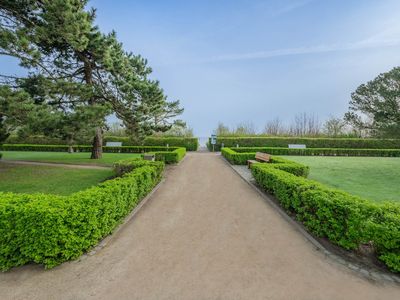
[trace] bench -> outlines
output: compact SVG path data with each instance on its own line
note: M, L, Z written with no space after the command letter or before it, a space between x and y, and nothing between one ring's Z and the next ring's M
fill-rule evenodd
M288 144L288 148L291 149L306 149L306 145L304 144Z
M155 161L155 154L150 153L146 153L144 154L143 155L143 159L149 161Z
M120 147L122 146L122 142L106 142L106 147Z
M270 162L271 155L267 154L268 153L257 152L255 156L255 160L247 160L247 164L249 169L251 166L251 164L259 162L266 162L266 163Z

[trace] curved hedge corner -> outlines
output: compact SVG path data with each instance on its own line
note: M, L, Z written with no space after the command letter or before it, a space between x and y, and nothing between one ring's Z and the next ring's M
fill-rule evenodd
M301 177L295 169L273 167L274 164L253 164L250 169L256 181L262 188L275 196L285 210L295 215L297 220L301 221L307 228L317 236L327 238L332 242L346 249L357 249L363 244L371 243L376 251L377 257L387 265L393 272L400 272L400 204L394 202L376 203L346 193L339 190L329 188L317 182Z
M199 145L198 138L180 137L147 137L144 141L144 145L147 146L166 146L168 145L174 147L182 147L186 148L187 151L197 151Z
M400 149L351 149L329 148L315 148L299 149L279 148L257 147L250 147L228 148L226 147L221 149L221 154L229 161L233 164L246 164L247 160L256 158L255 157L256 152L265 152L272 155L289 155L312 156L345 156L380 157L400 157Z
M312 138L290 137L217 137L217 143L215 146L216 151L220 151L222 143L226 147L236 147L237 144L240 147L254 147L287 148L289 144L305 144L309 148L339 148L362 149L400 149L400 139L383 139L361 138ZM209 141L208 145L209 149L212 148Z
M160 162L132 162L126 161L118 165L131 164L121 176L85 190L73 194L69 196L61 196L46 194L28 194L0 193L0 270L5 270L32 262L44 264L46 268L50 268L68 260L76 259L106 236L111 233L116 227L132 210L157 184L161 180L164 164Z

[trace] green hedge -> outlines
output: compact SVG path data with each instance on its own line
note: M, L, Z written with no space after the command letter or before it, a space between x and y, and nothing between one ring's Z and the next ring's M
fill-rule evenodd
M246 164L247 160L256 158L255 157L256 152L264 152L273 155L292 155L315 156L356 156L379 157L400 157L400 150L394 149L351 149L329 148L315 148L299 149L279 148L257 147L243 147L241 148L222 148L221 154L233 164Z
M143 144L146 146L166 146L167 144L172 147L185 147L189 151L196 151L198 148L198 138L174 137L146 137ZM13 135L7 139L6 144L21 144L44 145L60 145L64 146L66 142L58 138L54 138L41 136L20 137ZM137 143L133 141L128 137L115 136L111 136L105 135L103 138L103 145L105 146L107 142L122 142L122 146L137 146ZM91 139L82 139L77 141L77 145L85 145L90 146L92 143Z
M215 147L216 151L220 151L222 142L225 147L236 147L237 143L241 147L278 147L287 148L289 144L305 144L309 148L340 148L363 149L400 149L400 139L381 139L359 138L309 138L287 137L218 137ZM208 146L211 151L212 148L209 140Z
M147 137L144 141L144 145L149 146L167 146L167 145L175 147L185 147L187 151L197 151L199 145L198 138L175 137L174 137Z
M253 164L251 168L253 176L261 187L275 196L285 210L293 214L312 232L318 236L327 238L334 243L347 249L356 249L362 244L371 242L376 250L377 257L387 265L392 271L400 272L400 204L391 202L383 203L376 203L356 197L341 191L329 188L319 183L289 173L270 166L270 164Z
M163 161L166 163L177 163L184 157L186 153L186 149L181 147L174 147L152 146L124 146L120 147L103 147L103 152L108 153L154 153L156 157L156 160ZM29 151L52 152L67 152L69 147L64 145L43 145L21 144L4 144L0 146L0 150L7 151ZM92 148L91 146L79 146L73 146L74 152L90 152Z
M68 196L61 196L46 194L28 194L0 193L0 269L4 270L32 262L43 264L49 269L65 261L77 258L113 231L116 227L148 193L152 190L162 177L163 163L159 162L154 163L145 163L120 177L110 180L88 189Z

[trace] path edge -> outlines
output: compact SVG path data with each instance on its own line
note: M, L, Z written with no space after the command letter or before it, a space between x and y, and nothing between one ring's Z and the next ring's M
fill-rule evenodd
M365 267L351 262L335 254L330 251L325 247L306 230L303 226L298 223L287 214L281 207L271 200L272 195L269 195L263 191L260 187L248 180L239 172L220 154L220 158L245 182L254 190L277 212L282 216L284 220L288 222L292 227L299 232L315 247L317 251L321 251L324 255L333 261L341 265L347 267L351 271L359 275L364 278L374 281L379 281L387 283L395 283L400 284L400 277L395 275L384 273L379 270L372 270Z
M163 177L160 181L138 204L124 219L109 235L104 238L94 247L84 254L77 260L78 262L96 254L98 252L104 248L117 236L118 232L122 230L125 226L128 223L134 218L145 205L157 190L162 186L166 179Z

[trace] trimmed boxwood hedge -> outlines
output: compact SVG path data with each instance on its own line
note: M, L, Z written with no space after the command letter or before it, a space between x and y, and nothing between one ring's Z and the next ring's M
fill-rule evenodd
M166 146L167 144L172 147L185 147L187 151L196 151L198 148L198 138L176 137L146 137L143 143L146 146ZM66 145L65 141L58 138L54 138L42 136L19 137L13 135L8 138L6 142L8 144L21 144L44 145ZM105 135L103 138L103 145L105 146L107 142L122 142L123 146L137 146L137 143L133 141L128 137L115 136L111 136ZM77 140L77 144L89 146L93 143L90 139Z
M187 151L197 151L199 145L198 140L198 138L178 137L147 137L144 141L144 145L149 146L167 146L167 145L175 147L182 147L186 148Z
M282 170L272 167L273 164L264 164L258 163L251 166L252 173L257 182L261 187L275 196L285 210L293 214L312 232L317 236L327 238L332 242L347 249L357 249L361 244L371 243L375 249L377 257L387 265L392 271L400 272L400 204L395 202L375 203L346 193L342 191L329 188L317 182L299 176L290 170Z
M400 149L400 139L383 139L361 138L310 138L288 137L217 137L217 143L215 146L216 151L220 151L222 142L225 147L236 147L237 143L241 147L276 147L287 148L289 144L305 144L309 148L339 148L362 149ZM211 151L212 148L209 141L208 146Z
M229 161L233 164L246 164L247 160L256 158L255 157L256 152L265 152L272 155L293 155L316 156L358 156L381 157L400 157L400 149L350 149L328 148L314 148L300 149L278 148L259 147L225 148L227 147L221 149L221 154Z
M156 157L156 160L163 161L168 164L173 163L177 163L184 157L186 153L186 149L182 147L174 147L152 146L122 146L120 147L103 147L103 152L108 153L154 153ZM4 144L0 146L0 150L7 151L29 151L52 152L67 152L69 147L64 145L43 145L21 144ZM78 146L73 146L74 152L90 152L92 148L91 146Z
M82 191L73 194L69 196L60 196L48 194L28 194L0 193L0 269L4 270L31 262L45 265L46 268L50 268L68 260L76 259L110 233L155 186L162 179L163 162L146 162L142 161L119 177Z

